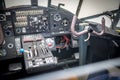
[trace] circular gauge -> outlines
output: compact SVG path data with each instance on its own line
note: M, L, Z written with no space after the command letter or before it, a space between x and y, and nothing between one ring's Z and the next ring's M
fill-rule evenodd
M69 23L68 19L63 19L62 24L65 28L67 25L68 27Z
M14 47L13 43L10 43L6 46L10 49L12 49Z
M61 19L61 15L58 13L54 14L53 18L54 16L54 21L60 21Z
M6 20L6 16L4 14L0 14L0 21L5 21Z
M5 32L5 36L11 36L12 34L13 33L9 30L6 30Z
M47 37L46 42L49 48L53 48L55 45L55 43L54 38L48 38Z
M16 28L16 33L20 34L21 32L21 28Z
M6 30L8 29L8 25L4 25L6 26L2 27Z

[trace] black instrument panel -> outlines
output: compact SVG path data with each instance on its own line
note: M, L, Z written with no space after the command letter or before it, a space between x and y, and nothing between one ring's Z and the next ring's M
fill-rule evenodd
M69 59L73 60L74 53L78 52L78 46L77 48L72 45L74 41L72 41L70 31L70 27L73 15L72 13L66 10L61 8L57 8L57 6L48 7L36 6L31 6L25 5L27 6L19 6L8 8L5 11L4 9L4 14L6 18L5 21L0 21L2 26L4 37L4 45L3 43L1 48L0 46L0 54L0 61L9 60L19 59L23 58L24 60L25 70L26 70L31 73L31 72L35 71L37 72L36 68L39 68L40 72L42 70L44 70L40 68L42 67L47 70L48 66L55 67L56 64L65 59ZM33 55L31 58L31 59L28 60L28 54ZM38 57L34 56L34 54L39 54L40 56L37 55L37 56ZM39 35L43 36L44 37L40 39ZM43 42L44 40L45 44L43 46ZM50 54L48 54L48 51L50 51ZM17 62L20 63L21 63L21 61ZM6 65L9 67L7 63ZM26 40L26 42L23 41ZM53 56L48 56L51 55ZM11 61L10 64L12 63Z
M15 33L16 35L25 34L40 33L45 33L49 32L49 14L47 8L39 7L31 8L33 7L28 7L26 8L18 8L14 10L12 10L13 12L13 18L14 22L13 22Z
M55 35L53 34L60 34L65 33L63 34L70 33L70 27L72 19L73 14L68 13L67 11L61 10L55 10L51 12L50 13L50 20L51 34ZM69 15L68 16L68 14L69 14Z
M51 8L48 8L39 6L35 7L29 6L17 6L19 7L11 8L10 8L6 10L6 14L9 15L9 16L11 19L14 32L15 35L33 34L36 33L47 33L53 35L65 34L69 34L70 32L70 27L72 19L73 14L70 12L66 10L59 8L58 10L56 6Z
M61 38L65 39L64 36L68 37L69 40L71 40L70 27L73 15L72 13L66 10L61 8L57 8L57 6L46 7L38 6L31 6L27 5L25 6L19 6L8 8L5 10L4 11L6 16L6 20L5 21L1 21L2 29L3 29L3 33L5 37L5 41L6 43L2 45L9 45L9 41L11 44L15 46L11 49L14 49L15 57L22 55L18 52L21 48L24 48L24 43L22 43L22 38L23 36L41 34L45 37L49 47L51 50L56 51L55 54L56 56L59 51L62 55L62 52L57 49L60 49L55 47L62 44L61 48L63 45L64 47L65 41L64 44L60 42L61 43L56 43L62 40L61 39ZM12 52L7 52L9 48L6 46L4 49L6 53L4 54L9 54ZM11 37L14 41L12 42L10 41ZM13 57L7 57L7 59L10 59ZM58 41L55 41L56 38L58 38ZM0 59L6 59L5 57L4 57ZM69 42L67 45L69 46ZM62 50L64 50L63 48Z
M2 61L2 63L1 64L6 66L3 71L6 70L5 72L11 72L12 69L14 72L14 66L18 66L15 71L17 72L17 70L19 67L20 66L16 64L19 63L22 65L21 69L23 69L27 70L28 73L31 73L46 70L49 68L53 68L60 65L64 65L78 62L79 57L78 56L79 54L79 42L77 38L71 35L71 33L70 28L73 16L73 13L70 12L60 7L61 4L59 4L57 8L57 6L49 5L48 7L44 7L35 5L31 5L19 6L8 8L5 11L4 9L4 13L0 14L0 28L1 26L3 32L4 40L1 40L0 41L2 41L2 46L0 46L0 61ZM93 24L88 22L85 23L89 23L89 26L84 26L81 28L86 29L90 26L95 30L99 32L100 30L101 32L100 28L98 28L97 24ZM79 29L78 28L83 25L78 24L81 23L79 19L77 19L76 24L76 31L77 31L81 30ZM4 64L4 61L8 61L11 60L11 62ZM14 64L13 65L12 67L10 66L13 62ZM16 59L20 59L20 61L17 61L16 60ZM80 44L82 47L83 45L84 44ZM14 61L16 61L16 62L14 63Z

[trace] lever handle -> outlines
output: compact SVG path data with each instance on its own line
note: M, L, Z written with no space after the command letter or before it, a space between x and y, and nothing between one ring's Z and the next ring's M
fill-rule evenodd
M58 4L58 8L59 10L61 6L65 6L65 4L61 3Z
M75 26L77 18L76 15L74 15L72 20L71 27L71 31L73 35L78 36L79 36L88 32L88 30L84 30L80 32L76 32L75 30Z
M80 36L86 33L89 33L89 30L84 30L80 32L75 31L75 26L77 18L76 15L74 15L72 20L71 27L71 33L76 36ZM103 17L101 21L102 25L101 28L102 26L102 31L100 32L96 32L94 29L91 33L98 35L103 35L105 31L105 19Z
M103 35L105 31L105 21L104 16L101 21L102 25L101 24L102 30L101 32L96 32L94 29L93 33L97 35Z

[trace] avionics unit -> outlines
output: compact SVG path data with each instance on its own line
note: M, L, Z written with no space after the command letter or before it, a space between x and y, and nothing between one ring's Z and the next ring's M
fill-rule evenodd
M20 9L15 10L14 13L15 13L14 16L14 23L15 33L16 35L20 34L24 34L39 33L44 33L49 32L49 17L48 10L44 8L45 9L41 8L40 9L38 8L33 9L29 8L25 9L25 10L20 8Z
M22 41L23 47L25 51L24 52L25 66L26 69L29 73L34 72L40 71L44 69L48 69L54 66L55 66L55 65L57 62L57 58L53 56L53 55L46 42L46 41L42 35L38 34L33 34L35 35L25 35L22 37Z

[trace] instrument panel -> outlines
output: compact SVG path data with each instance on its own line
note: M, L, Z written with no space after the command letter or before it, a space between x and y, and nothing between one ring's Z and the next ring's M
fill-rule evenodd
M18 6L5 9L4 11L5 12L0 14L0 36L1 34L0 38L0 64L6 66L3 71L5 74L4 70L7 72L19 72L19 69L23 69L29 73L31 73L45 70L56 67L57 66L65 65L67 68L66 64L78 63L79 47L79 39L72 35L71 36L71 32L70 28L73 17L73 13L59 7L64 4L60 4L57 6L50 5L50 2L48 7L44 7L36 5L36 2L35 5L32 5ZM87 29L91 27L97 31L101 31L101 30L97 24L87 25L80 25L81 22L78 18L75 25L76 27L76 31L80 30L79 27L82 26L83 29ZM80 44L81 47L84 44ZM51 2L50 0L48 1ZM88 23L90 22L85 22ZM9 61L11 62L6 62Z
M51 7L52 8L47 7L37 6L19 6L15 7L12 7L5 10L4 13L5 17L5 21L1 21L2 29L3 29L3 33L5 37L5 44L2 45L7 45L12 41L8 40L11 38L15 41L12 42L13 45L15 45L14 50L15 53L19 55L18 49L19 50L22 48L24 48L24 43L22 43L23 41L22 37L26 35L31 35L42 34L45 38L48 45L51 50L55 51L59 48L56 48L56 42L58 45L58 42L59 41L62 39L59 38L63 38L64 35L68 37L69 36L71 36L70 31L70 27L72 19L73 14L70 12L66 10L61 8L57 8L57 6ZM56 40L55 42L56 38L58 38L58 41L57 41ZM69 37L69 40L71 40L71 37ZM60 45L64 43L59 42L60 43ZM8 48L6 47L5 47L6 49ZM9 57L10 59L12 58L10 57ZM10 53L5 53L8 54ZM5 59L7 58L2 58Z
M8 9L5 14L9 17L6 18L8 18L7 20L11 18L12 22L11 22L14 32L15 35L33 34L36 33L47 33L53 35L65 34L69 34L70 32L70 27L73 14L66 10L62 9L50 8L51 9L44 7L39 7L41 6L36 7L26 6L28 7L24 7L20 6L22 7L11 8L13 9Z
M24 10L18 9L12 12L16 13L14 15L14 23L15 33L16 35L21 34L25 34L36 33L41 32L39 33L46 32L46 33L49 32L49 15L47 10L45 9L40 9L36 8L38 9L30 9Z
M56 34L60 34L64 33L67 34L65 33L70 33L70 27L72 18L72 14L68 15L69 14L65 14L68 12L57 11L53 11L55 12L51 12L50 15L50 20L51 18L50 22L51 30L51 34L54 34L52 35Z
M68 58L71 59L73 59L74 53L78 52L78 47L74 47L74 42L72 38L71 40L70 27L71 23L73 14L70 12L66 10L61 8L57 8L57 6L52 7L32 6L15 6L17 7L6 8L8 9L4 10L5 19L1 21L1 25L3 32L4 38L3 42L4 42L0 48L0 61L8 60L12 60L22 58L24 59L25 71L26 69L28 73L41 71L46 69L53 67L61 61ZM20 64L23 61L19 61ZM9 64L5 64L8 66L9 68ZM11 71L11 67L10 65L10 69ZM38 69L40 70L36 70L36 68ZM11 61L10 64L12 64ZM17 66L16 63L15 66Z

